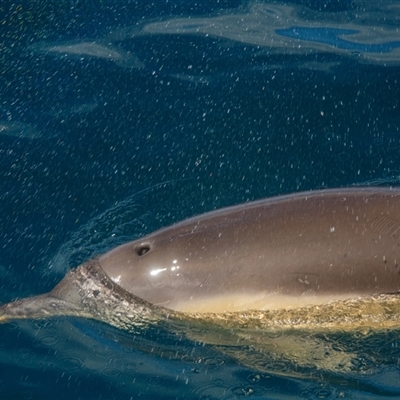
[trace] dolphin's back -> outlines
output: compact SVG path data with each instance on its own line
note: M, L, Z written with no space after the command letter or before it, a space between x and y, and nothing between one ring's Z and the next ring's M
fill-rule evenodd
M119 247L100 257L100 265L110 278L130 292L147 301L180 311L213 312L289 307L326 302L330 300L386 293L396 293L400 291L400 190L381 188L354 188L318 191L282 196L244 204L215 211L191 218Z

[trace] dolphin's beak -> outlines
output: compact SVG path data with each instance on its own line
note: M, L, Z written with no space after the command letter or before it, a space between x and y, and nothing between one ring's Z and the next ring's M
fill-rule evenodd
M0 306L0 323L5 323L9 321L19 319L46 318L57 315L82 316L83 312L78 306L61 299L52 296L51 291L50 293L15 301L4 305Z

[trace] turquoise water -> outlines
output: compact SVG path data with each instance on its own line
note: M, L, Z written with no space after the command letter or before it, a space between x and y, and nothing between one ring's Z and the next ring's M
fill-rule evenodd
M188 216L253 199L304 190L355 185L398 185L400 173L400 69L399 34L395 29L398 4L388 1L376 8L371 2L349 1L232 2L158 1L106 1L99 4L68 1L24 3L5 1L0 7L0 196L2 234L0 240L0 303L49 291L70 269L92 256ZM73 318L56 318L46 321L25 321L0 326L0 397L6 399L184 399L371 398L400 395L397 332L373 333L358 339L357 360L349 370L321 370L274 358L250 365L220 346L208 345L157 328L136 336L97 322ZM325 340L350 349L349 338L333 336Z

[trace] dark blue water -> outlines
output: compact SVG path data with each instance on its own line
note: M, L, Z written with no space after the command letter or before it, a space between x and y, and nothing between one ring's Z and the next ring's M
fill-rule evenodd
M397 185L400 177L400 37L397 29L399 6L391 2L379 4L351 1L300 1L281 2L109 1L99 2L61 1L22 2L4 1L0 6L0 217L0 302L49 291L66 271L95 254L186 217L220 207L274 195L311 189L365 184ZM138 337L98 322L63 318L46 321L28 321L0 326L0 397L6 399L151 399L312 398L376 398L380 396L400 396L397 338L392 332L362 343L361 354L383 354L346 372L306 370L296 374L296 365L273 363L253 367L231 356L227 350L156 331Z

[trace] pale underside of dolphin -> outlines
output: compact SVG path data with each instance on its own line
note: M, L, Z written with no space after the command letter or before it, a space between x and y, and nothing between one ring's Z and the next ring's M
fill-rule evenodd
M75 315L98 319L119 327L144 326L150 322L173 317L178 318L203 319L214 323L247 325L249 319L258 324L284 324L289 314L293 325L321 324L330 327L339 321L349 324L378 323L382 326L399 326L397 295L400 291L400 190L389 188L344 188L287 195L243 204L196 216L119 247L74 269L48 294L18 301L0 306L0 321L61 315ZM341 310L335 317L334 309Z

